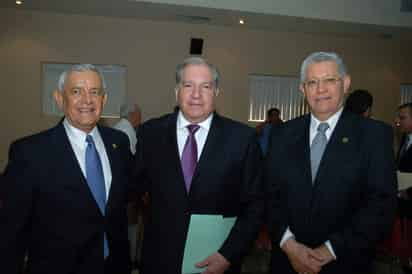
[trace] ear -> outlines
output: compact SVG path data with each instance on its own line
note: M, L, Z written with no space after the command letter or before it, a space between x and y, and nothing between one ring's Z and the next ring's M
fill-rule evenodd
M300 84L299 85L299 89L302 93L305 98L305 92L303 83L302 83Z
M108 96L106 92L103 96L103 105L104 107L107 101Z
M350 75L346 75L345 77L344 75L343 82L344 93L345 95L348 91L350 87L351 82L351 78Z
M53 97L55 101L61 110L63 110L63 96L62 92L61 92L57 89L53 91Z
M174 91L175 89L175 94L176 102L178 102L178 95L179 89L180 88L176 87L175 87Z

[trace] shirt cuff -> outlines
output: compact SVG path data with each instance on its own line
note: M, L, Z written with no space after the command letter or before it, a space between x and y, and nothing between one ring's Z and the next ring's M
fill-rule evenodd
M337 259L335 258L337 258L335 253L329 240L325 242L325 245L328 249L330 253L331 253L335 260Z
M294 238L294 234L290 231L289 226L284 233L280 242L280 245L278 246L282 247L285 242L289 239L292 238Z

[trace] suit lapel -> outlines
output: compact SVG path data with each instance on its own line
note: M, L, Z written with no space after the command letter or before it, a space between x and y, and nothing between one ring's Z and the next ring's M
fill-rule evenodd
M110 184L109 194L107 199L106 206L106 212L109 207L110 209L110 204L113 200L113 193L117 193L117 189L122 184L117 181L122 177L119 173L121 170L118 156L116 153L118 144L114 143L112 139L106 132L104 128L98 127L99 133L103 141L108 159L109 163L109 167L111 171L112 177Z
M317 187L323 183L327 183L325 179L330 172L327 171L335 170L339 167L344 160L351 156L347 156L350 151L349 147L354 140L355 136L353 131L354 121L348 116L346 112L343 112L337 123L337 124L329 140L319 166L317 177L315 179L314 185Z
M308 190L312 187L312 183L310 155L309 130L310 122L310 115L306 115L302 121L303 126L297 126L297 132L292 134L296 136L295 143L291 145L293 151L292 151L290 155L294 155L295 159L295 164L299 166L298 170L301 170L304 180L297 180L298 183L301 184L302 189L306 189Z
M174 112L169 118L165 125L165 130L162 132L166 132L163 139L161 149L164 156L166 160L165 161L171 165L170 169L168 168L169 172L173 178L179 178L176 180L172 180L178 184L175 188L179 190L179 192L183 192L187 195L182 167L181 166L181 161L179 153L178 145L177 140L177 116L178 112Z
M80 193L82 198L79 200L86 200L89 204L93 204L96 210L100 212L97 204L89 188L85 177L78 162L77 158L74 152L64 127L62 123L59 123L56 127L53 136L53 145L56 151L57 160L61 160L62 156L64 159L61 165L61 173L64 178L61 182L64 182L64 187L68 188Z
M198 185L198 179L201 175L203 170L211 170L211 168L207 165L216 164L216 160L224 154L220 148L223 142L224 142L224 138L222 138L223 132L222 119L219 115L215 113L213 117L206 141L202 150L202 152L196 167L194 175L192 179L191 187L190 189L190 193L196 190L196 186Z

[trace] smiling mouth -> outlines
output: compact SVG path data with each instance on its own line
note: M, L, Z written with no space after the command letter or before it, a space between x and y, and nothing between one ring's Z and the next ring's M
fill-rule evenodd
M317 102L326 101L331 99L331 97L322 97L320 98L316 98L316 100Z
M84 114L93 113L94 113L95 109L79 109L79 112Z

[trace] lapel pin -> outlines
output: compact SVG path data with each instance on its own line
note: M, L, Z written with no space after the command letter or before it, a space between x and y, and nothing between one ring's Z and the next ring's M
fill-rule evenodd
M349 142L349 138L347 137L343 137L342 139L342 143L348 143Z
M113 149L117 149L117 144L112 144Z

